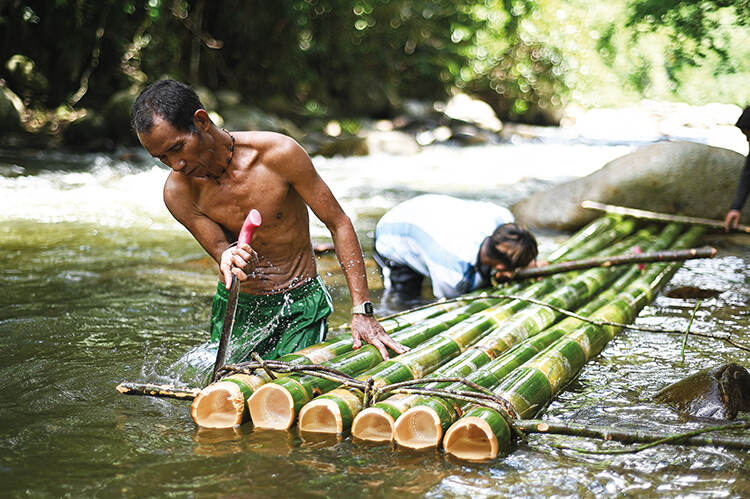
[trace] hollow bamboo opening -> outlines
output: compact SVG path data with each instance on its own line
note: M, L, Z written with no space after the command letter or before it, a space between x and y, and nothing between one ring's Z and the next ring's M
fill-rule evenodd
M361 440L376 442L388 442L392 440L395 421L392 416L382 409L370 407L362 411L354 418L352 426L352 436Z
M248 407L254 426L260 428L283 430L289 429L293 425L295 417L294 402L291 395L288 391L278 385L272 384L266 384L257 390L248 400Z
M468 417L460 420L449 428L445 436L443 443L445 451L461 459L476 461L495 459L498 454L498 444L497 439L489 424L485 420L473 417Z
M343 432L343 423L340 410L336 403L331 400L321 399L310 402L301 409L298 424L300 431L308 432L334 434L338 434Z
M208 386L201 391L193 401L191 408L191 414L194 421L198 426L208 428L227 428L242 424L245 400L243 395L238 385L231 382L219 382Z
M396 443L401 446L413 449L423 449L433 447L438 447L443 435L440 419L437 414L433 409L426 407L415 407L410 409L400 416L396 421L393 432L393 437Z

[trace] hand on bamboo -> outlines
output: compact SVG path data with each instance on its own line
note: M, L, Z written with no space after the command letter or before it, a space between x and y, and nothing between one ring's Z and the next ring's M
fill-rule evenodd
M739 210L731 209L726 215L724 221L725 231L729 232L731 228L736 228L739 224L741 213Z
M389 359L388 348L400 355L410 350L409 348L393 340L385 331L375 317L358 314L353 314L351 324L353 343L353 349L361 348L362 340L376 347L384 360Z
M230 289L232 280L232 275L234 275L242 282L248 279L247 273L251 272L255 266L258 260L257 253L247 244L241 243L236 246L232 246L222 253L220 265L220 271L224 277L226 289Z

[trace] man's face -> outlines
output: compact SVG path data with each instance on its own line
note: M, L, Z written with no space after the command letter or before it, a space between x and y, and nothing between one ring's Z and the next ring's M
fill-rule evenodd
M207 148L201 133L177 130L170 123L160 116L154 116L153 125L148 132L137 134L143 147L153 156L176 172L192 177L203 177L210 172L209 167L213 155L211 150Z

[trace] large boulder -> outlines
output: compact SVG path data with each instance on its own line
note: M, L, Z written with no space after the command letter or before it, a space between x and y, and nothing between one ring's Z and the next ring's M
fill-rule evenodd
M601 214L596 211L580 208L581 201L586 200L660 212L723 220L734 195L745 158L735 151L689 142L664 142L644 147L612 161L591 175L556 186L548 190L534 194L513 206L512 211L519 222L530 227L541 227L562 230L574 230ZM745 209L741 223L750 223L750 210Z
M20 98L9 89L0 84L0 133L5 132L15 132L22 131L21 118L21 114L23 111L23 105Z

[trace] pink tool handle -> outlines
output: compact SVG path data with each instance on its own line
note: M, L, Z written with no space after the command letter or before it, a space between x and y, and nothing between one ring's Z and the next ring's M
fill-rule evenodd
M238 243L250 244L251 239L256 229L261 225L262 221L261 215L259 211L255 209L252 209L247 216L244 222L239 235Z

